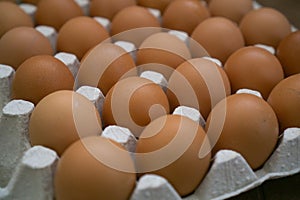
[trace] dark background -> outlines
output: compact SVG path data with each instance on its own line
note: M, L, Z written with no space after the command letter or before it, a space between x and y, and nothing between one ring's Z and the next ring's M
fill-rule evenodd
M282 12L288 18L291 23L292 24L299 29L300 29L300 0L257 0L257 2L266 7L272 7Z

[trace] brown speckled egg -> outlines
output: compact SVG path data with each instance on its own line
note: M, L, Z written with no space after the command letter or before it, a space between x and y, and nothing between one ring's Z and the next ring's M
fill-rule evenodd
M262 166L265 161L269 158L275 147L279 136L279 130L277 118L273 110L269 104L261 98L251 94L236 94L231 96L230 96L218 103L213 109L208 118L206 126L206 132L211 141L217 136L218 136L216 145L213 148L213 154L222 149L234 150L242 155L246 160L253 170ZM223 125L221 132L213 125L217 123L222 123Z
M49 55L37 55L39 56L34 56L28 59L21 64L15 74L14 81L13 79L12 94L13 98L17 99L21 99L30 101L36 104L43 98L49 94L58 90L73 90L74 80L73 76L67 66L59 60Z
M0 11L1 15L0 20L0 38L8 31L15 27L22 26L24 26L33 27L33 23L29 15L28 15L17 5L13 3L9 2L0 2Z
M54 182L55 196L57 200L94 200L98 199L125 200L129 199L132 192L135 186L136 178L134 171L134 165L129 153L125 149L124 147L106 138L98 136L93 137L88 137L76 142L69 147L62 156L58 163L55 175ZM103 156L111 159L118 159L119 168L128 168L132 172L126 172L113 168L102 160Z
M169 105L167 97L161 87L153 82L147 79L138 77L129 77L119 81L111 88L106 96L103 107L103 119L106 125L117 125L129 128L137 138L139 136L144 127L148 124L153 120L169 112Z
M176 67L185 61L191 58L191 55L187 46L184 42L175 36L164 32L160 33L157 33L150 36L145 40L143 42L140 46L138 50L136 55L137 59L137 65L143 65L148 63L153 65L147 65L151 67L144 67L140 66L141 69L146 70L151 70L156 71L161 73L168 79L171 74ZM167 66L166 67L158 66L157 68L154 63L162 64Z
M70 20L63 25L60 30L58 34L57 43L57 51L66 52L72 53L76 55L78 59L81 59L87 51L106 39L108 39L109 35L105 28L100 24L93 19L89 17L85 16L79 16L81 17L76 17Z
M40 0L37 6L36 14L35 15L36 23L39 25L46 25L54 27L57 31L58 31L63 24L69 20L75 17L84 15L83 14L83 12L79 5L73 0Z
M109 1L105 0L94 0L90 2L90 15L93 16L98 16L102 17L107 18L110 20L112 20L115 14L122 10L124 8L130 6L136 5L136 4L135 0L111 0Z
M209 4L209 10L212 16L220 16L225 17L237 23L241 22L240 21L246 13L253 9L253 4L252 0L225 0L227 1L221 0L211 0Z
M259 44L263 44L272 46L276 48L279 44L279 42L291 32L291 27L289 22L287 18L281 13L275 9L271 8L264 7L257 10L253 10L247 13L242 19L240 23L240 28L242 32L245 39L247 45Z
M39 32L33 28L29 27L16 27L7 32L3 36L0 40L0 63L10 65L16 70L22 62L31 57L37 55L53 55L53 50L50 43L48 39Z
M223 17L212 17L205 20L198 25L193 32L191 37L197 42L204 47L211 56L218 59L223 63L225 63L227 59L232 53L245 45L243 36L241 32L237 26L230 20Z
M140 138L137 143L136 152L143 155L136 158L137 171L145 173L156 174L166 178L181 196L185 196L193 192L203 179L209 167L211 155L210 150L203 158L199 158L200 148L204 142L205 133L202 127L200 127L198 123L186 117L178 115L165 115L151 122L143 131ZM150 153L154 154L151 157Z
M204 20L210 17L210 14L208 10L203 4L198 1L192 0L178 0L171 2L167 8L166 8L162 18L162 26L165 28L183 31L189 34L190 35L198 24Z
M161 1L153 0L137 0L137 3L138 5L150 8L158 9L161 13L163 13L166 7L173 1L175 0L159 0Z
M122 32L125 31L136 28L149 27L160 27L160 24L157 18L149 12L146 8L139 6L130 6L123 9L115 15L112 21L111 26L111 35L114 35Z
M101 120L98 112L93 103L91 102L85 97L73 91L65 90L61 90L48 95L37 104L31 116L29 124L29 137L32 145L42 145L56 151L61 156L67 147L77 140L83 137L100 135L102 131L101 124Z
M300 73L300 64L299 66L300 60L300 31L296 31L296 32L291 33L283 39L281 41L277 49L276 55L281 63L286 77L294 74Z
M246 88L259 91L266 100L275 85L281 81L284 77L283 71L280 63L276 57L272 54L266 50L259 47L250 46L242 48L235 52L230 56L225 64L224 68L229 78L231 85L232 92L235 93L239 89Z
M89 52L82 61L79 71L77 75L77 81L78 86L82 86L87 85L97 87L101 90L104 95L108 94L107 93L113 86L116 83L121 79L131 76L137 76L137 71L135 67L135 63L131 55L122 48L114 44L108 43L104 43L98 45Z
M278 83L274 88L270 94L268 99L268 103L271 105L275 112L278 118L280 126L280 128L282 132L287 128L296 127L300 128L300 112L299 114L300 106L300 74L297 74L290 76Z
M203 117L206 118L214 105L227 96L230 95L230 84L226 74L223 69L217 66L214 62L201 58L196 58L186 61L178 66L171 76L168 83L168 87L167 94L169 101L171 110L175 109L179 105L192 107L199 110Z

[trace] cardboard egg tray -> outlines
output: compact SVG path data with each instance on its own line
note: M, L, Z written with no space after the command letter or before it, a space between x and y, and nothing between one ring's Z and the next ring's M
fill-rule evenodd
M300 180L300 128L291 128L284 131L277 147L261 169L253 171L242 156L237 152L226 150L219 151L213 159L209 170L202 182L193 194L183 198L179 196L172 186L162 177L150 174L142 176L139 180L131 196L131 200L145 200L156 199L175 200L183 199L187 200L233 199L300 199L300 194L299 190ZM53 181L56 165L59 159L55 151L42 146L31 147L28 137L28 124L34 105L30 102L22 100L10 100L11 86L15 71L9 66L0 64L0 190L0 200L9 200L13 199L32 200L54 199ZM102 131L102 136L112 139L120 143L130 152L135 152L136 139L128 128L116 126L109 126ZM104 100L104 96L98 88L83 86L76 91L88 98L96 107L101 115ZM68 53L60 52L54 56L66 64L75 78L80 64L76 57ZM182 106L176 109L173 114L178 114L186 116L204 126L205 122L198 110ZM162 75L155 72L147 71L139 73L141 77L147 78L158 84L165 90L167 82ZM57 34L53 28L45 26L35 27L50 40L54 49ZM115 43L131 53L135 47L130 43L123 41L118 41ZM27 13L33 16L36 8L28 4L19 4ZM89 0L76 0L88 15ZM105 27L109 30L109 20L102 18L94 18ZM183 40L188 37L185 33L174 31L169 34L174 34ZM246 92L259 96L260 94L254 91L242 90L241 92ZM158 17L160 13L153 9L149 11ZM261 6L254 1L255 9ZM219 61L213 60L219 65Z

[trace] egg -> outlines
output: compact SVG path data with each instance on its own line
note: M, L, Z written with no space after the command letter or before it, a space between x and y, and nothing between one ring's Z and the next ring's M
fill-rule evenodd
M57 32L63 24L74 17L81 16L84 14L82 10L78 4L73 0L40 0L37 6L37 9L35 15L35 19L37 24L40 25L45 25L54 27Z
M161 1L153 0L137 0L137 4L141 6L150 8L157 9L162 13L163 13L166 7L173 1L175 0L159 0Z
M54 179L55 196L57 200L62 200L102 199L125 200L129 199L135 185L136 180L136 176L134 172L134 165L129 153L124 148L124 147L106 138L98 136L84 138L76 142L69 147L62 156L58 163ZM103 157L106 157L112 160L118 159L119 168L124 167L129 168L131 172L126 172L113 168L103 161Z
M145 173L156 174L166 178L181 196L185 196L193 192L201 182L208 170L211 156L210 151L203 158L199 158L200 149L204 142L205 133L202 127L200 127L198 123L186 117L178 115L165 115L151 122L143 131L137 143L136 150L137 155L136 160L137 171Z
M225 17L237 23L239 23L243 16L253 9L253 4L252 0L226 0L228 1L220 0L211 0L209 3L209 10L212 16L220 16Z
M178 105L184 106L188 106L199 110L203 117L206 119L210 111L214 106L214 105L227 96L230 95L230 84L227 76L223 69L219 67L213 62L209 60L202 58L196 58L194 59L188 60L178 66L169 79L168 84L167 94L170 105L171 110L174 110Z
M233 53L228 59L224 66L225 71L229 78L231 84L232 92L235 93L239 89L246 88L259 91L266 100L275 85L281 81L284 77L283 70L281 65L278 59L272 54L266 50L259 47L249 46L240 49Z
M276 10L272 8L265 7L257 10L253 10L247 13L242 19L240 23L240 28L242 32L245 39L247 45L259 44L263 44L275 47L276 48L279 44L279 42L291 32L291 26L287 18L283 14Z
M165 28L183 31L189 34L190 35L198 24L204 20L210 17L210 14L208 10L200 1L190 0L176 0L171 2L165 10L165 11L162 17L162 26Z
M116 14L113 19L111 23L111 35L119 34L119 33L132 29L146 27L160 27L160 24L157 18L149 12L146 8L139 6L130 6L123 9Z
M101 90L105 96L111 88L121 79L131 76L137 76L137 72L134 60L129 53L128 53L121 47L111 43L101 43L91 50L85 57L82 61L77 75L77 87L87 85L97 87Z
M106 18L110 20L112 20L115 14L122 10L124 8L130 6L136 5L136 4L135 0L109 0L111 1L103 0L94 0L90 2L90 15L93 16L98 16Z
M138 50L136 56L137 61L136 62L139 68L144 70L143 71L149 70L156 71L161 73L168 79L171 74L176 67L185 61L191 58L190 52L186 44L181 40L175 36L162 31L161 33L157 33L150 36L143 41ZM155 63L161 64L156 66ZM147 64L148 63L147 67L143 64ZM161 66L165 64L165 67Z
M161 87L153 82L147 79L138 77L129 77L119 81L111 88L106 96L103 107L103 119L106 125L117 125L129 128L134 135L138 137L145 126L155 119L165 114L169 113L169 105L167 97Z
M268 102L272 107L277 115L280 126L281 132L282 132L287 128L296 127L300 128L300 116L299 112L300 106L300 74L296 74L288 77L283 80L276 85L271 92L268 99Z
M53 55L53 50L50 43L48 39L39 32L33 28L29 27L16 27L5 33L0 40L0 63L12 66L16 70L22 62L31 57L37 55Z
M43 98L49 94L58 90L72 90L74 83L74 79L72 74L65 64L59 60L49 55L37 55L39 56L34 56L24 61L19 67L15 74L12 84L12 97L15 99L21 99L29 101L36 104Z
M5 2L0 2L0 11L1 15L0 20L0 38L8 31L15 27L24 26L33 27L33 23L29 15L28 15L17 5L13 3L4 1Z
M72 53L76 55L78 59L82 58L86 52L101 42L109 38L109 34L104 27L93 19L89 17L85 16L79 16L81 17L76 17L66 22L61 28L58 34L57 41L57 51L66 52Z
M102 130L101 120L98 112L93 103L91 102L85 97L73 91L65 90L61 90L50 94L43 98L36 106L32 113L29 123L29 138L32 145L41 145L47 147L56 151L60 157L67 147L81 138L89 136L96 136L101 134Z
M276 55L279 60L281 63L286 77L295 74L300 73L300 66L299 68L300 59L299 54L300 56L300 31L296 31L296 32L291 33L281 40L278 47L277 48Z
M252 169L256 169L262 166L272 153L277 143L279 133L279 129L276 115L271 106L261 98L251 94L234 94L219 102L213 109L208 118L205 129L207 134L210 139L213 146L213 154L222 149L234 150L241 154L249 164ZM223 125L221 130L217 128L219 124Z
M245 45L245 42L242 34L238 27L230 20L223 17L212 17L205 20L198 25L193 32L191 36L192 38L206 49L210 56L219 59L223 63L225 63L227 59L232 53L241 48Z
M38 1L42 1L40 0L22 0L22 3L27 3L31 4L36 5L40 2Z

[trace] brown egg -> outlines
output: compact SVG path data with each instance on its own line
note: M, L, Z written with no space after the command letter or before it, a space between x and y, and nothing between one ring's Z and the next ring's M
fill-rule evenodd
M1 2L0 0L0 11L1 15L0 20L0 38L8 31L15 27L24 26L33 27L33 23L29 15L28 15L17 5L13 3L9 2Z
M277 49L276 55L281 63L282 66L286 77L295 74L300 73L300 68L299 64L300 62L300 31L296 31L296 32L291 33L283 39L281 41Z
M150 36L145 40L143 42L139 48L136 55L137 61L137 65L143 65L149 63L151 63L150 67L139 67L144 70L151 70L156 71L161 73L168 79L171 74L176 67L185 61L191 58L191 55L187 46L184 42L175 36L164 32L160 32L162 33L157 33ZM155 63L166 65L166 67L159 66L155 66Z
M197 26L199 23L206 19L210 17L210 14L208 10L201 2L193 0L178 0L171 2L167 8L166 8L162 18L162 26L165 28L183 31L191 35L193 31Z
M165 177L182 197L193 192L203 179L209 167L211 155L210 151L202 158L198 157L202 144L204 143L205 133L202 127L197 123L186 117L178 115L165 115L151 122L143 131L140 138L137 143L136 151L138 155L136 158L136 164L138 172L156 174Z
M147 79L138 77L129 77L124 79L123 79L116 83L113 88L111 88L106 96L103 107L103 119L106 125L111 125L115 124L121 126L129 128L137 138L139 136L144 127L148 124L153 120L169 112L169 105L167 97L161 87L153 82Z
M257 10L253 10L247 13L243 18L240 23L240 28L244 36L247 45L259 44L263 44L275 47L276 48L279 44L279 42L291 32L291 27L289 22L287 18L281 13L273 8L269 8L265 7L266 8L261 8Z
M64 23L73 18L78 16L82 16L83 12L79 5L73 0L40 0L37 6L36 14L35 15L36 23L39 25L46 25L54 27L57 31L59 30Z
M124 8L130 6L136 5L136 4L135 0L111 0L109 1L105 0L94 0L90 2L90 15L93 16L98 16L102 17L107 18L110 20L112 20L115 14L122 10Z
M58 163L54 181L55 195L57 200L65 200L102 199L125 200L129 199L132 192L135 186L136 178L134 171L134 165L129 153L124 148L124 147L106 138L98 136L88 137L78 141L71 145L64 153ZM113 160L118 159L119 168L129 168L131 172L125 172L110 166L103 161L103 157L109 158Z
M111 35L114 35L122 32L125 31L136 28L149 27L160 27L160 23L159 22L146 8L139 6L130 6L123 9L115 15L112 21L111 26Z
M60 155L64 152L67 147L77 140L89 136L95 136L101 134L102 130L101 125L101 120L98 112L92 102L83 96L73 91L63 90L49 94L38 103L31 116L29 126L29 134L31 145L42 145L56 151Z
M213 148L213 154L222 149L234 150L241 154L246 160L253 170L262 166L271 154L277 143L279 132L278 124L276 116L273 110L269 104L261 98L250 94L235 94L219 102L213 109L208 118L206 126L206 132L211 141L212 146L216 138L217 142ZM217 129L215 125L222 123L223 127L221 131Z
M16 72L13 80L12 93L13 98L17 99L21 99L33 102L35 105L43 98L49 94L56 91L61 90L72 90L74 83L74 79L72 74L65 64L59 60L49 55L37 55L39 56L34 56L28 59L21 64Z
M78 59L81 59L87 51L106 39L108 39L109 35L105 28L100 24L93 19L85 16L77 17L70 20L63 25L60 30L58 34L57 43L57 50L59 51L72 53L76 55Z
M167 6L173 1L175 0L159 0L161 1L153 0L137 0L137 4L144 7L152 8L157 9L162 13L163 13Z
M180 105L192 107L200 111L200 112L205 119L214 105L227 96L230 95L230 84L226 74L223 69L219 67L212 61L201 58L196 58L187 61L178 66L171 76L168 83L168 87L167 94L169 101L171 110L175 109L176 107Z
M40 0L22 0L22 3L27 3L31 4L36 5L40 2L38 1L42 1Z
M53 55L53 50L50 43L48 39L39 32L33 28L29 27L17 27L12 29L5 34L3 36L0 40L0 63L10 65L16 70L22 62L31 57L37 55Z
M220 16L225 17L237 23L239 23L243 16L251 10L253 9L253 4L252 0L225 0L227 1L221 0L211 0L209 3L209 10L212 16Z
M295 127L300 127L300 112L299 114L300 106L300 74L297 74L290 76L278 83L274 88L270 94L268 99L268 103L271 105L275 112L278 118L280 126L281 132L283 132L286 128Z
M77 77L77 87L87 85L97 87L101 90L104 95L112 88L115 83L121 79L131 76L137 76L137 71L135 67L135 63L131 56L122 48L114 44L108 43L104 43L98 45L90 51L88 55L86 55L81 64Z
M281 81L284 77L283 71L280 63L278 59L272 54L266 50L259 47L250 46L242 48L235 52L230 56L225 64L224 68L229 79L230 80L232 92L235 93L238 89L242 89L244 88L256 90L260 92L264 98L264 99L268 99L269 94L275 85Z
M193 32L191 37L197 42L204 47L211 56L218 59L222 62L225 63L228 57L235 51L244 46L244 41L243 36L241 32L237 26L230 20L223 17L212 17L205 20L197 26Z

